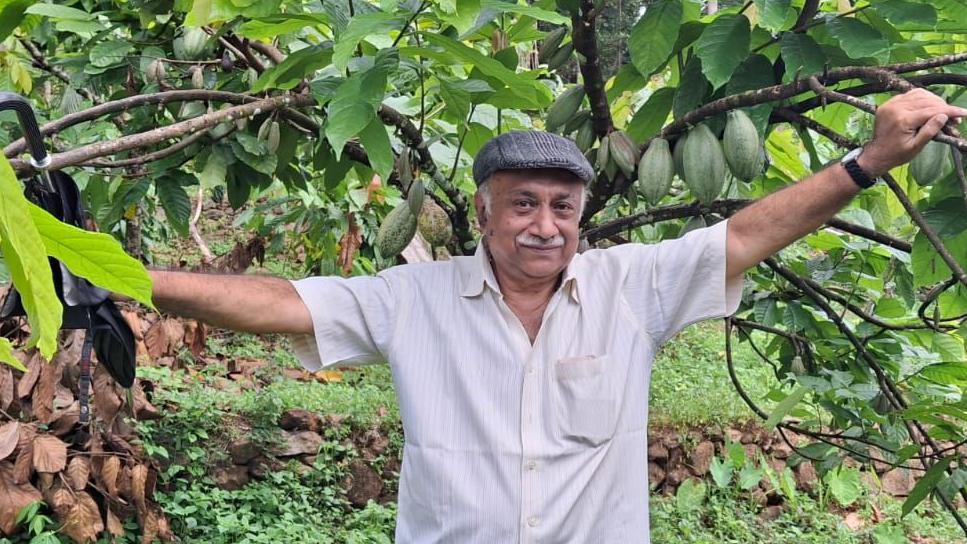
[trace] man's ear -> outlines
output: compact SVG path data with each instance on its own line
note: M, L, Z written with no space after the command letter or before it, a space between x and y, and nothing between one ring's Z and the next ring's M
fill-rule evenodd
M474 197L474 201L477 219L481 231L484 230L486 223L488 210L486 208L483 197L479 191L477 191Z

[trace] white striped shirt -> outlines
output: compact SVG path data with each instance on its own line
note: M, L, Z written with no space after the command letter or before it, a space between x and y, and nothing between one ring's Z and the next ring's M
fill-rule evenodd
M293 282L312 315L314 335L292 338L301 362L312 371L332 365L389 361L398 397L405 438L398 502L397 543L645 543L649 542L647 452L648 397L652 359L659 345L691 322L733 313L740 299L741 281L725 285L726 221L691 232L683 238L652 245L630 244L575 255L544 313L541 328L532 346L520 321L505 304L481 243L475 255L441 262L396 266L371 277L315 277Z

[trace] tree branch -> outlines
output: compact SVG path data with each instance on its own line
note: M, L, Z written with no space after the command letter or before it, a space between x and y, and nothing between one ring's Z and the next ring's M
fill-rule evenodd
M103 160L92 160L80 164L77 166L84 166L104 168L120 168L145 164L166 158L188 147L205 136L209 133L209 129L205 129L189 135L168 147L162 149L151 153L131 158L113 161Z

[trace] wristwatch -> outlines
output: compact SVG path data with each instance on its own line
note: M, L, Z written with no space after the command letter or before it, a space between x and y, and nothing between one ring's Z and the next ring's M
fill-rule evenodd
M863 147L858 147L847 153L841 160L845 169L855 183L859 186L864 189L868 188L875 184L880 179L872 177L863 170L856 160L863 151Z

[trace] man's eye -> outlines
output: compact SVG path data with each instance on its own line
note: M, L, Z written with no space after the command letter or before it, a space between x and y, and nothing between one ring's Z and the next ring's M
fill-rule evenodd
M534 206L532 205L534 204L530 201L523 200L515 202L515 206L521 207L525 207L525 208Z
M569 210L573 209L573 206L569 203L563 202L565 203L558 203L555 207L559 210Z

